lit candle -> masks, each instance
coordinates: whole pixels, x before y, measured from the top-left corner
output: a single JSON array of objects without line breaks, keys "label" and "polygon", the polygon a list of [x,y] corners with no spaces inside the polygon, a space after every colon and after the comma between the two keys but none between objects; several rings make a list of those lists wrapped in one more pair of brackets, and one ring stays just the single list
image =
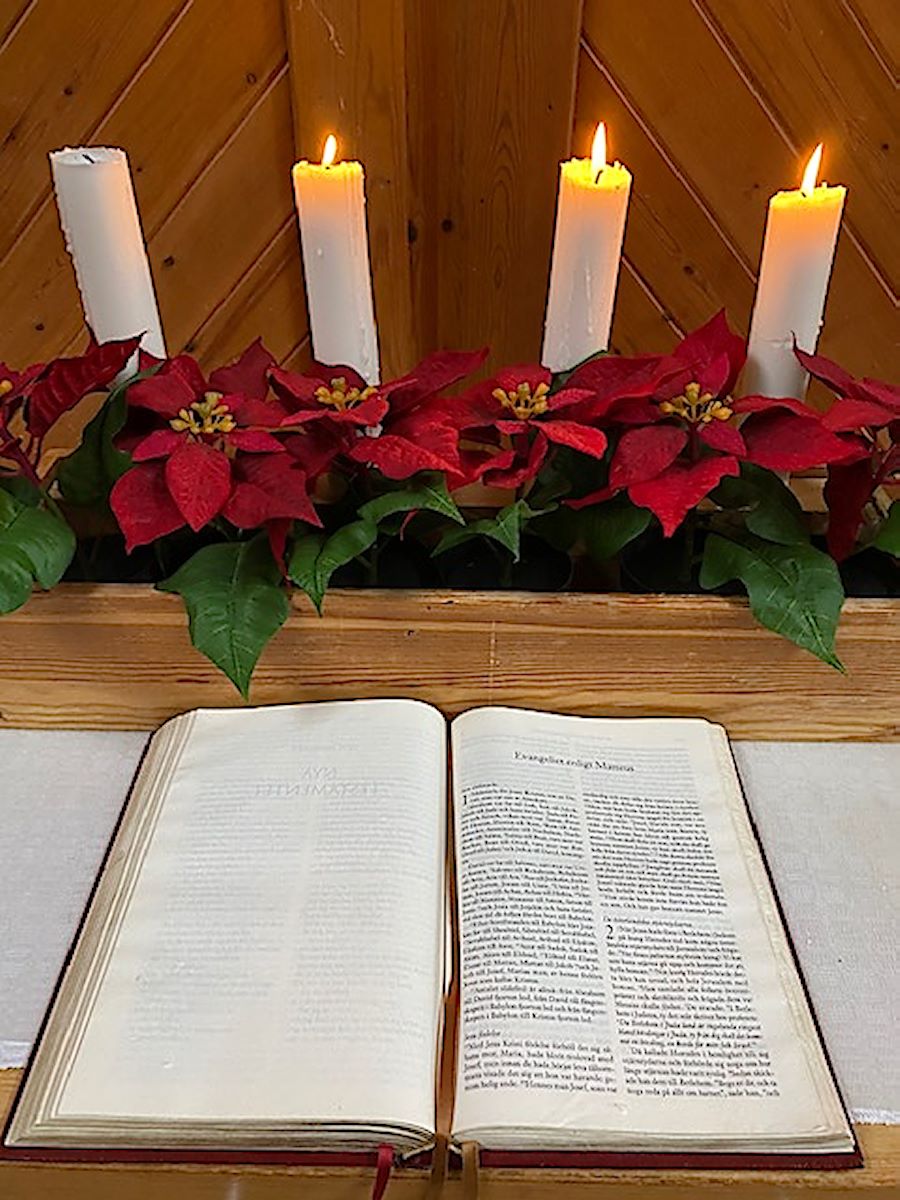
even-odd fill
[{"label": "lit candle", "polygon": [[799,190],[779,192],[770,199],[757,288],[748,344],[748,356],[742,389],[748,394],[804,399],[809,377],[793,353],[793,342],[808,353],[816,350],[846,193],[844,186],[816,185],[822,153],[821,143],[809,158]]},{"label": "lit candle", "polygon": [[313,353],[319,362],[352,366],[371,386],[379,382],[379,354],[373,302],[365,208],[364,171],[359,161],[335,162],[336,142],[333,135],[328,135],[320,165],[301,160],[293,169],[293,181],[300,229]]},{"label": "lit candle", "polygon": [[141,346],[156,357],[165,357],[166,349],[126,153],[119,148],[63,148],[49,155],[60,221],[80,292],[85,319],[99,342],[143,334]]},{"label": "lit candle", "polygon": [[605,129],[601,121],[594,137],[591,159],[572,159],[561,163],[556,222],[542,356],[542,364],[553,372],[568,369],[608,346],[632,176],[621,163],[607,163]]}]

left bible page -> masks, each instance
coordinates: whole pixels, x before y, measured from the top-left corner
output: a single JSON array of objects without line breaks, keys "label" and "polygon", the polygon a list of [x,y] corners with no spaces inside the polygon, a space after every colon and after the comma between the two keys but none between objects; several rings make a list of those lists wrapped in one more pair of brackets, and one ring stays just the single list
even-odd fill
[{"label": "left bible page", "polygon": [[41,1043],[7,1140],[13,1145],[117,1145],[366,1148],[385,1140],[409,1150],[427,1141],[434,1127],[435,1063],[443,987],[446,728],[440,712],[418,701],[384,700],[339,702],[249,710],[201,710],[170,721],[153,739]]}]

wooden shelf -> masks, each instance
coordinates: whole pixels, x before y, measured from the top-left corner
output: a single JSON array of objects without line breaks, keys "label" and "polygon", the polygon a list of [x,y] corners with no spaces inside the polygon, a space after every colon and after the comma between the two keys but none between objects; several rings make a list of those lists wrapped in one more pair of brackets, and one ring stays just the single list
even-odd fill
[{"label": "wooden shelf", "polygon": [[[632,1171],[556,1169],[483,1169],[478,1200],[552,1200],[564,1196],[576,1200],[726,1200],[784,1200],[788,1197],[821,1195],[829,1200],[896,1197],[900,1175],[900,1126],[858,1126],[857,1132],[866,1162],[863,1169],[836,1172]],[[370,1169],[254,1166],[137,1165],[133,1164],[69,1165],[2,1163],[0,1167],[0,1195],[9,1200],[170,1200],[369,1200],[374,1172]],[[392,1175],[386,1200],[438,1200],[428,1194],[428,1172],[401,1169]],[[22,1072],[0,1069],[0,1113],[5,1117]],[[442,1195],[447,1200],[462,1200],[462,1182],[456,1173],[447,1180]]]},{"label": "wooden shelf", "polygon": [[[891,740],[900,736],[900,600],[850,600],[845,607],[837,647],[848,671],[845,676],[754,623],[745,600],[714,597],[345,590],[328,595],[324,619],[317,617],[305,597],[295,597],[293,614],[261,658],[250,697],[255,704],[364,696],[410,696],[434,702],[451,715],[476,704],[497,703],[593,715],[702,715],[722,722],[736,739]],[[0,619],[0,727],[152,728],[174,713],[200,706],[237,705],[242,701],[227,680],[190,647],[181,599],[138,585],[67,585],[34,597],[24,609]]]},{"label": "wooden shelf", "polygon": [[[895,740],[900,732],[900,601],[858,600],[847,603],[837,646],[848,670],[844,676],[754,624],[744,601],[711,597],[603,596],[445,592],[345,591],[329,595],[325,619],[317,618],[304,599],[297,599],[290,620],[262,658],[251,697],[255,703],[375,696],[411,696],[433,701],[450,715],[475,704],[498,703],[604,715],[702,715],[722,722],[735,738],[823,740]],[[68,585],[33,599],[26,608],[0,621],[0,726],[145,729],[191,707],[241,704],[230,684],[190,647],[180,601],[145,587]],[[547,1200],[559,1196],[629,1200],[783,1200],[790,1196],[863,1197],[900,1195],[900,1127],[862,1126],[857,1131],[867,1163],[863,1169],[843,1172],[484,1170],[481,1200]],[[106,1164],[102,1166],[0,1163],[0,1194],[6,1200],[302,1200],[359,1200],[370,1195],[373,1172],[348,1168],[313,1168]],[[424,1173],[404,1169],[391,1180],[388,1198],[426,1199],[429,1181]],[[0,1070],[0,1111],[8,1108],[21,1072]],[[450,1177],[443,1195],[462,1196],[459,1177]]]}]

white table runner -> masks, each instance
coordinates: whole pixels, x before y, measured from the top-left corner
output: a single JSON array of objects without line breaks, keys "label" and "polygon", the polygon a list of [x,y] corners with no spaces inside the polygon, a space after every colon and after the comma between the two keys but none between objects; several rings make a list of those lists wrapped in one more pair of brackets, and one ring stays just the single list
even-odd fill
[{"label": "white table runner", "polygon": [[[737,762],[823,1032],[846,1101],[856,1121],[900,1123],[900,1046],[896,999],[898,988],[897,903],[900,892],[900,745],[797,743],[736,743]],[[1,730],[0,735],[0,948],[0,1068],[24,1064],[147,736],[142,733]]]}]

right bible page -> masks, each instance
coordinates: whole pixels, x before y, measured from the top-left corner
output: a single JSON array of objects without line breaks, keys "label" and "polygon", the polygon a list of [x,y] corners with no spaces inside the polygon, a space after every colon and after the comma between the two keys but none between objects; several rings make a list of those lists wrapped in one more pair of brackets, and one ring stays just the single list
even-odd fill
[{"label": "right bible page", "polygon": [[702,720],[588,719],[509,709],[479,709],[462,715],[452,725],[455,824],[460,926],[461,1000],[454,1134],[497,1149],[576,1148],[755,1150],[848,1148],[853,1143],[806,1002],[744,805],[724,731]]}]

